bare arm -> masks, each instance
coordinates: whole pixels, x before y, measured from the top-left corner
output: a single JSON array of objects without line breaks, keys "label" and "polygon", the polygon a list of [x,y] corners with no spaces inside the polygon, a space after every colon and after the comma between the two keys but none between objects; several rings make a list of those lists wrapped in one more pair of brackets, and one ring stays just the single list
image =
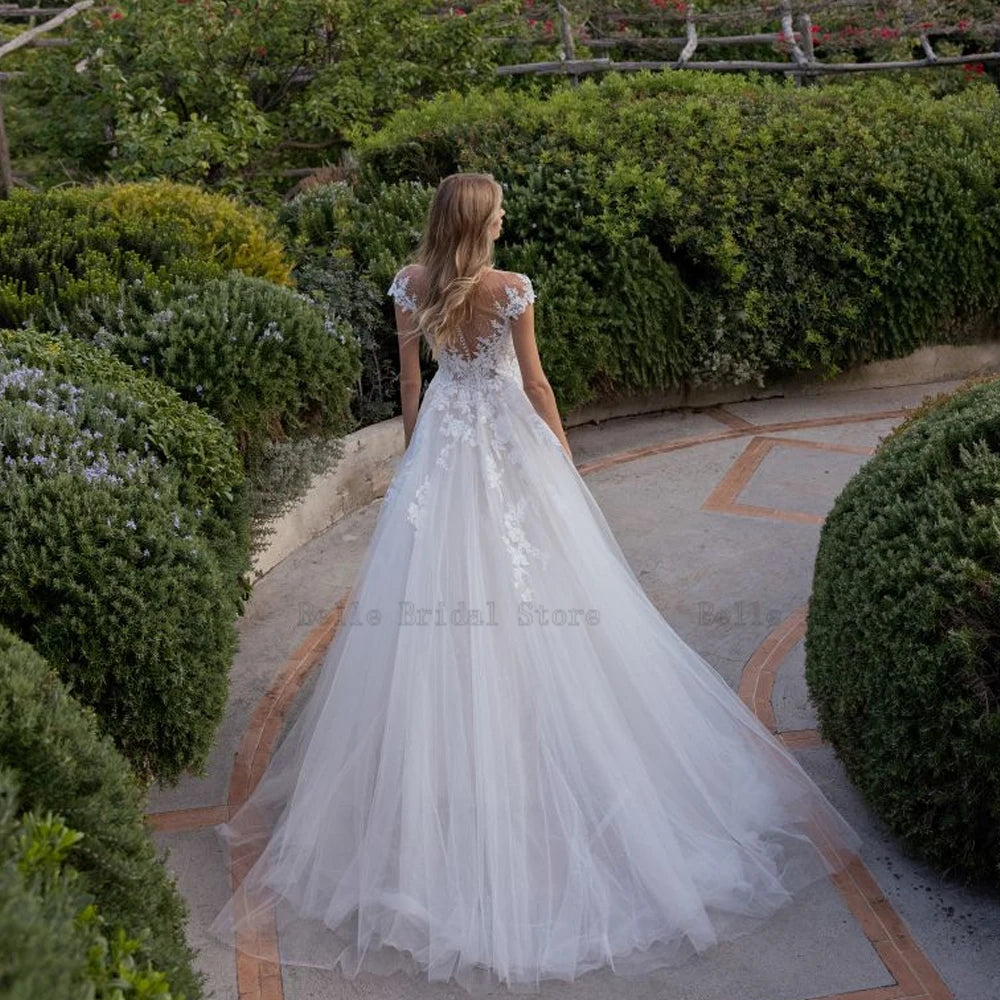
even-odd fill
[{"label": "bare arm", "polygon": [[407,336],[404,343],[404,335],[409,335],[413,328],[412,314],[395,304],[395,315],[397,327],[400,362],[400,391],[404,433],[404,447],[408,448],[418,414],[422,381],[419,357],[419,337]]},{"label": "bare arm", "polygon": [[529,302],[524,310],[511,324],[512,337],[520,369],[525,392],[538,414],[552,430],[561,443],[567,455],[572,461],[572,452],[561,422],[554,393],[541,365],[534,329],[534,305]]}]

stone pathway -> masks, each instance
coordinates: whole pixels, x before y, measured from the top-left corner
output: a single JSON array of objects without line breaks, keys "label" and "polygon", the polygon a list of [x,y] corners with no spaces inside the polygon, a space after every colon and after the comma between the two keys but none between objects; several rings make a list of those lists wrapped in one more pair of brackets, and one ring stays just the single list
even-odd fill
[{"label": "stone pathway", "polygon": [[[763,929],[642,981],[625,981],[599,969],[572,983],[548,983],[541,997],[592,1000],[992,1000],[1000,999],[1000,894],[964,889],[905,857],[847,779],[830,746],[819,738],[804,679],[805,618],[820,527],[836,496],[886,433],[926,396],[956,387],[955,381],[760,400],[613,420],[569,431],[575,460],[650,597],[680,635],[715,667],[764,723],[775,732],[864,839],[864,847],[846,872],[814,886],[775,916]],[[154,790],[148,806],[156,838],[191,908],[189,934],[216,1000],[339,1000],[351,997],[465,999],[465,991],[405,978],[364,976],[353,983],[330,971],[279,966],[276,940],[271,962],[233,953],[204,932],[239,878],[211,828],[240,805],[263,771],[283,728],[303,705],[334,633],[379,510],[376,501],[305,545],[259,581],[243,618],[228,710],[204,779],[186,778],[176,789]]]}]

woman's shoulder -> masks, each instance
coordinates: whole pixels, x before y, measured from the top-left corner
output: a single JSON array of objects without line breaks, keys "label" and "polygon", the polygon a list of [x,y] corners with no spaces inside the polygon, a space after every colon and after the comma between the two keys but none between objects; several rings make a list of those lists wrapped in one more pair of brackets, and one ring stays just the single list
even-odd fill
[{"label": "woman's shoulder", "polygon": [[535,294],[531,280],[527,274],[521,272],[505,271],[499,271],[500,288],[504,296],[503,310],[508,317],[513,319],[522,314],[535,299]]}]

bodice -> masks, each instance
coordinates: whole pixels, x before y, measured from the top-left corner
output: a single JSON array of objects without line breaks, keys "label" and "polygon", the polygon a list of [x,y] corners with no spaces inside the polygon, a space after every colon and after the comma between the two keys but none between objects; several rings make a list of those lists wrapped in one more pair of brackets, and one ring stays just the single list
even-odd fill
[{"label": "bodice", "polygon": [[[468,389],[487,388],[497,379],[512,379],[520,383],[520,372],[512,337],[511,324],[535,299],[530,280],[526,275],[515,273],[502,287],[490,310],[478,318],[473,330],[462,332],[470,334],[469,340],[476,342],[476,351],[470,355],[465,342],[457,349],[441,348],[438,358],[438,371],[432,381],[440,387],[451,385]],[[411,284],[411,269],[401,268],[387,291],[404,311],[413,312],[417,307],[417,300]]]}]

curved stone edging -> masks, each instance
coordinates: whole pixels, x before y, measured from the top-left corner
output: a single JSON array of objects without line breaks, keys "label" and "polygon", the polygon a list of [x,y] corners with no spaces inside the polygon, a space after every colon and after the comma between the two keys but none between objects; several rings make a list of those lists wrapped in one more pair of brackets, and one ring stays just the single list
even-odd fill
[{"label": "curved stone edging", "polygon": [[[871,362],[824,381],[806,373],[779,380],[763,388],[749,385],[739,386],[681,388],[600,403],[591,403],[570,412],[563,421],[567,428],[591,422],[685,407],[697,407],[779,396],[804,396],[840,391],[925,383],[1000,371],[1000,339],[995,338],[968,345],[943,345],[924,347],[902,358]],[[302,545],[323,532],[342,517],[384,495],[403,449],[404,435],[401,415],[360,429],[344,437],[344,456],[333,468],[315,480],[302,501],[271,525],[273,532],[267,545],[253,557],[252,580],[257,580]]]}]

